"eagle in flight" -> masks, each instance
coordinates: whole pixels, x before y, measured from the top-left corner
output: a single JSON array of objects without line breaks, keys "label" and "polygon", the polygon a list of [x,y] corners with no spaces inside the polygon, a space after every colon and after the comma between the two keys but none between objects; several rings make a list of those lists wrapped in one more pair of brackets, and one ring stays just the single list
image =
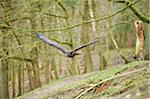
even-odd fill
[{"label": "eagle in flight", "polygon": [[55,42],[49,39],[40,33],[35,33],[39,39],[40,39],[50,45],[58,49],[64,53],[64,55],[70,58],[72,58],[77,55],[80,55],[80,53],[75,52],[83,48],[93,44],[97,42],[99,40],[97,39],[81,46],[73,50],[72,51],[68,50],[62,46]]}]

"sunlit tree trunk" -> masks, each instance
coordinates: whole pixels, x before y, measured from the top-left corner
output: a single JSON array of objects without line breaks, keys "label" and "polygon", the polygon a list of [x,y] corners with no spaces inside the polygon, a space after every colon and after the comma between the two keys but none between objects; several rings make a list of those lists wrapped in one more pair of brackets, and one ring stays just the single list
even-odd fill
[{"label": "sunlit tree trunk", "polygon": [[140,59],[142,59],[143,61],[144,57],[144,47],[145,35],[142,21],[138,20],[137,20],[133,23],[135,24],[136,36],[136,41],[135,52],[135,56],[133,57]]},{"label": "sunlit tree trunk", "polygon": [[93,19],[93,22],[91,22],[92,32],[93,33],[91,33],[93,37],[97,35],[95,34],[96,32],[96,22],[94,22],[95,18],[95,7],[94,0],[88,0],[89,10],[89,14],[91,18],[92,21]]},{"label": "sunlit tree trunk", "polygon": [[[83,50],[84,55],[83,53],[84,57],[85,64],[85,68],[84,72],[89,72],[93,71],[94,68],[91,55],[91,51],[90,51],[89,47],[85,47],[87,48],[83,49],[84,51]],[[82,44],[87,43],[89,40],[89,25],[85,24],[83,24],[81,32],[82,38],[81,36],[81,40]],[[82,20],[83,22],[89,19],[89,9],[88,0],[84,0],[83,3],[84,1],[84,6],[83,4],[84,8],[83,11],[83,15]]]},{"label": "sunlit tree trunk", "polygon": [[51,57],[51,64],[53,67],[54,74],[54,78],[56,79],[60,78],[58,76],[58,72],[56,62],[54,57]]}]

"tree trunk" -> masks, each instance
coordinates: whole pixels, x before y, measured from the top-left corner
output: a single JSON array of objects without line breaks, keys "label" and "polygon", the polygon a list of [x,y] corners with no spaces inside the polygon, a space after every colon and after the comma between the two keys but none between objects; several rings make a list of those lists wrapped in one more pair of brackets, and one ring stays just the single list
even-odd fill
[{"label": "tree trunk", "polygon": [[[145,29],[144,27],[145,33],[145,39],[144,52],[144,59],[149,60],[150,60],[150,43],[149,45],[150,41],[150,27],[149,29],[150,25],[150,24],[145,23],[144,26],[145,24]],[[145,3],[145,10],[144,8],[146,16],[148,16],[148,19],[150,17],[150,13],[149,6],[150,1],[149,0],[145,0],[144,5]]]},{"label": "tree trunk", "polygon": [[2,61],[2,67],[0,73],[1,71],[1,77],[2,75],[1,82],[2,82],[1,85],[1,92],[0,92],[2,96],[1,99],[9,99],[9,95],[8,84],[8,61],[6,59]]},{"label": "tree trunk", "polygon": [[29,86],[30,86],[29,90],[35,89],[34,88],[34,83],[33,81],[34,77],[33,79],[34,75],[32,74],[32,70],[31,63],[26,63],[27,72],[29,81]]},{"label": "tree trunk", "polygon": [[[1,43],[2,51],[3,55],[0,62],[1,63],[0,66],[0,76],[1,74],[0,79],[0,98],[3,99],[9,99],[9,90],[8,81],[9,83],[8,75],[8,71],[9,73],[8,68],[8,64],[9,66],[7,57],[9,54],[8,46],[9,42],[9,36],[8,32],[9,33],[7,29],[5,29],[5,28],[0,31],[3,33],[2,38],[2,45]],[[3,2],[3,10],[6,10],[1,16],[2,21],[1,22],[8,25],[9,24],[5,22],[6,18],[5,16],[6,16],[10,13],[6,11],[11,8],[11,0],[7,0]],[[9,17],[11,16],[7,17],[7,18],[11,18]]]},{"label": "tree trunk", "polygon": [[[71,60],[69,59],[71,62],[68,67],[69,67],[68,70],[69,71],[71,75],[76,75],[80,74],[79,66],[77,65],[76,64],[76,58],[72,58]],[[68,33],[68,37],[67,38],[71,39],[69,40],[71,45],[71,49],[73,49],[75,44],[74,40],[74,36],[71,30],[67,30],[66,32],[67,32],[66,36]],[[66,27],[70,27],[68,26],[72,25],[70,20],[74,20],[71,18],[73,18],[73,14],[72,17],[69,17],[69,16],[65,19],[66,25]],[[66,14],[66,16],[67,16],[67,15]]]},{"label": "tree trunk", "polygon": [[53,66],[54,74],[54,78],[56,79],[60,78],[58,76],[58,72],[55,59],[54,57],[55,56],[51,57],[51,65]]},{"label": "tree trunk", "polygon": [[[3,93],[2,85],[3,87],[2,80],[3,82],[2,78],[3,80],[2,71],[2,65],[0,60],[0,97],[3,97],[3,94],[2,91]],[[1,98],[3,99],[5,98]]]},{"label": "tree trunk", "polygon": [[38,48],[34,47],[31,52],[31,57],[32,59],[31,63],[33,68],[34,79],[33,77],[34,81],[34,88],[36,88],[40,86],[41,86],[40,75],[38,61],[38,54],[37,49]]},{"label": "tree trunk", "polygon": [[22,62],[20,61],[19,65],[18,66],[18,90],[19,90],[18,94],[19,96],[23,95],[24,91],[24,68],[22,67],[24,67]]},{"label": "tree trunk", "polygon": [[[84,54],[85,68],[84,72],[89,72],[93,71],[94,68],[91,55],[91,51],[90,51],[89,47],[84,48],[86,49],[82,49],[84,50],[83,54],[84,52],[83,56]],[[81,40],[82,44],[87,43],[89,40],[89,30],[88,29],[89,25],[87,24],[83,24],[81,32],[82,32],[82,39]],[[88,0],[85,0],[83,1],[84,3],[83,15],[82,20],[83,22],[89,19],[90,15],[89,17],[89,9]]]},{"label": "tree trunk", "polygon": [[[34,88],[36,88],[40,86],[41,86],[40,75],[40,71],[39,73],[40,69],[39,71],[38,57],[38,53],[37,46],[33,48],[30,54],[31,56],[32,61],[31,61],[34,77],[33,75],[34,79],[33,77],[34,84]],[[31,25],[31,29],[36,30],[37,26],[35,17],[34,19],[33,17],[31,20],[30,18]],[[33,12],[32,11],[31,16],[34,16],[35,14],[35,12]]]},{"label": "tree trunk", "polygon": [[0,76],[1,74],[1,89],[0,94],[1,92],[2,98],[0,99],[9,99],[9,93],[8,78],[8,60],[4,58],[6,58],[7,55],[8,57],[8,42],[9,42],[6,36],[5,35],[8,35],[7,31],[3,31],[4,35],[5,34],[3,37],[2,45],[4,56],[2,60],[1,61],[1,69],[0,74],[1,72]]},{"label": "tree trunk", "polygon": [[136,43],[135,52],[135,56],[133,57],[140,59],[142,59],[143,61],[144,57],[144,47],[145,35],[144,37],[145,33],[144,35],[144,30],[142,21],[138,20],[136,20],[134,24],[135,24],[136,36]]}]

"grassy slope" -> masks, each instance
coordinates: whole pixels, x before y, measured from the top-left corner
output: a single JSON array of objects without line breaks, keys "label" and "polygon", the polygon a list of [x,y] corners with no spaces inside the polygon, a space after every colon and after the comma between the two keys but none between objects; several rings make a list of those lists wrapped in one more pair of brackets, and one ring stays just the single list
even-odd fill
[{"label": "grassy slope", "polygon": [[[78,94],[81,93],[83,90],[86,90],[91,85],[99,82],[111,77],[110,78],[113,77],[114,75],[121,74],[122,72],[127,72],[128,71],[136,69],[136,68],[139,68],[144,66],[144,64],[146,64],[149,63],[149,61],[136,61],[128,64],[130,64],[118,65],[119,66],[109,67],[109,68],[107,68],[106,70],[103,70],[98,72],[92,72],[93,73],[83,74],[83,75],[74,76],[74,77],[66,77],[66,78],[59,79],[58,81],[55,81],[48,84],[49,85],[43,86],[43,87],[39,88],[28,93],[22,96],[17,98],[17,99],[23,99],[24,97],[25,99],[31,99],[32,98],[32,99],[40,99],[42,98],[45,99],[45,98],[50,98],[50,99],[52,98],[55,99],[56,97],[61,99],[65,99],[65,96],[67,99],[71,99],[73,97],[77,96]],[[85,95],[87,97],[88,96],[88,97],[96,97],[97,96],[99,97],[99,96],[108,96],[108,93],[109,95],[114,95],[117,94],[117,92],[119,92],[119,89],[118,88],[116,89],[114,86],[110,87],[108,89],[98,94],[92,93],[90,94],[89,92],[88,95]],[[138,79],[133,77],[132,79],[127,80],[128,83],[130,81],[130,84],[138,85],[144,82],[143,81],[147,81],[145,79],[141,80],[141,82],[138,81],[137,82],[139,82],[139,83],[136,83],[136,81],[134,82],[134,80],[132,80],[134,78],[134,79]],[[46,90],[50,88],[53,87],[53,90],[51,89],[47,93],[43,93],[42,90]],[[122,87],[119,88],[124,88],[129,86],[123,86],[127,84],[126,82],[123,83],[123,85],[119,85],[122,86]],[[58,85],[62,84],[62,86],[59,87],[57,87]],[[33,97],[36,96],[40,98],[32,98]],[[113,80],[116,81],[117,84],[117,81],[119,81],[119,80]],[[140,78],[144,76],[137,76],[140,77]],[[68,81],[69,79],[71,79],[71,81]],[[131,81],[130,80],[132,80],[133,82],[131,83]],[[134,84],[135,82],[136,84]],[[39,95],[39,93],[41,94]],[[137,86],[134,86],[137,87]],[[64,97],[64,98],[61,98]]]},{"label": "grassy slope", "polygon": [[81,85],[95,83],[101,81],[105,79],[113,76],[117,74],[132,68],[134,68],[140,65],[142,65],[146,63],[146,61],[140,61],[136,62],[133,62],[128,64],[116,66],[117,67],[112,67],[105,70],[103,70],[94,74],[95,75],[90,75],[92,76],[79,81],[76,81],[68,85],[67,83],[66,86],[65,86],[61,89],[58,91],[62,91],[71,89]]},{"label": "grassy slope", "polygon": [[[89,86],[90,85],[97,83],[106,79],[109,78],[113,77],[114,75],[121,74],[123,72],[125,72],[136,69],[136,68],[140,68],[140,66],[142,66],[148,62],[146,61],[135,61],[137,62],[128,63],[130,64],[121,65],[109,68],[105,70],[99,72],[93,73],[93,75],[84,79],[76,81],[70,83],[66,83],[63,87],[58,89],[57,92],[57,93],[52,94],[48,94],[48,95],[43,97],[44,99],[49,97],[50,98],[59,98],[63,97],[68,96],[66,98],[69,99],[70,99],[76,96],[84,90],[86,90]],[[130,78],[130,77],[125,81],[127,82],[121,82],[123,83],[118,86],[122,86],[118,88],[114,86],[113,86],[102,92],[98,94],[93,93],[91,94],[88,93],[88,94],[83,97],[87,97],[85,98],[94,97],[98,97],[103,96],[114,95],[120,92],[120,90],[124,90],[125,89],[133,86],[134,84],[134,88],[139,86],[142,83],[147,80],[147,74],[145,77],[143,76],[145,73],[142,76],[140,75],[134,77],[134,76]],[[116,80],[114,80],[113,83],[117,83],[118,79]],[[137,78],[141,78],[140,80]],[[142,78],[143,77],[145,78]]]},{"label": "grassy slope", "polygon": [[[121,65],[120,65],[112,67],[112,66],[107,68],[106,70],[100,71],[98,73],[98,71],[90,73],[80,75],[72,77],[65,77],[60,79],[56,81],[53,81],[46,85],[36,89],[24,95],[16,98],[19,99],[23,99],[21,98],[28,99],[32,99],[51,98],[49,99],[54,98],[52,99],[58,98],[62,99],[63,96],[63,99],[68,98],[66,99],[71,98],[78,95],[80,93],[88,88],[89,88],[90,85],[97,83],[106,79],[112,77],[117,74],[122,74],[120,73],[130,71],[138,67],[142,66],[148,62],[149,61],[138,61],[127,64]],[[102,92],[96,94],[94,93],[89,93],[84,96],[91,97],[107,96],[110,95],[115,96],[119,91],[119,89],[121,89],[123,90],[127,87],[123,85],[127,84],[126,82],[125,82],[121,84],[124,84],[118,86],[123,86],[120,88],[120,87],[116,89],[116,87],[112,86],[108,88],[108,89]],[[113,60],[115,58],[113,57],[111,58],[110,56],[112,56],[116,55],[115,52],[110,52],[109,58],[110,59],[107,59],[109,62]],[[134,83],[134,81],[140,82],[135,78],[134,77],[132,78],[137,80],[134,80],[130,81],[130,76],[129,79],[128,78],[127,82],[129,81],[133,83],[130,84],[136,85]],[[114,80],[112,84],[115,83],[119,82],[119,79],[115,80]],[[130,55],[132,52],[132,50],[129,50],[127,55]],[[148,79],[143,78],[145,79],[140,83],[136,84],[138,85],[142,83],[144,83],[142,82]],[[140,76],[136,76],[139,77],[140,79]],[[126,53],[125,50],[124,53]],[[113,63],[108,63],[111,64]],[[142,77],[144,77],[143,75]],[[120,80],[121,82],[121,79]]]}]

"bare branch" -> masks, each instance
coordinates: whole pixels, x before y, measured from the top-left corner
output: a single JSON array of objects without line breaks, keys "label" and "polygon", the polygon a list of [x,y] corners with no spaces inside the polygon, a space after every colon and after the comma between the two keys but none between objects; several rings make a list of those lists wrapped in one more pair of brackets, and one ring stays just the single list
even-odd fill
[{"label": "bare branch", "polygon": [[[73,28],[78,27],[84,24],[88,24],[92,22],[97,22],[103,20],[108,19],[120,13],[125,10],[130,6],[133,5],[139,1],[140,0],[138,0],[134,1],[133,3],[131,3],[127,6],[126,6],[119,10],[113,13],[108,15],[109,16],[105,16],[101,18],[98,18],[94,20],[88,20],[78,24],[66,27],[55,29],[41,30],[33,30],[29,29],[25,31],[32,32],[47,32],[60,31],[69,29]],[[25,30],[21,29],[10,27],[13,28],[15,30],[19,31],[23,31]]]},{"label": "bare branch", "polygon": [[[141,12],[136,9],[138,8],[136,8],[131,5],[130,4],[132,3],[128,0],[117,0],[119,1],[115,1],[115,3],[122,3],[127,5],[125,6],[128,6],[136,16],[144,22],[149,23],[150,23],[150,19],[142,14]],[[139,1],[140,1],[141,0],[139,0]],[[129,5],[130,5],[131,6],[129,6]]]},{"label": "bare branch", "polygon": [[66,16],[57,15],[46,12],[42,13],[49,16],[50,16],[62,18],[66,18]]},{"label": "bare branch", "polygon": [[[47,32],[60,31],[69,29],[73,28],[78,27],[84,24],[88,24],[92,22],[97,22],[103,20],[108,19],[120,13],[128,8],[128,6],[129,6],[133,5],[139,1],[140,0],[137,0],[135,1],[127,6],[126,6],[119,10],[113,13],[108,15],[109,16],[105,16],[101,18],[98,18],[94,20],[88,20],[78,24],[66,27],[55,29],[41,30],[32,30],[30,29],[31,30],[27,29],[29,30],[24,30],[30,32]],[[13,28],[15,30],[20,31],[25,31],[23,30],[24,29]]]},{"label": "bare branch", "polygon": [[58,4],[63,10],[66,16],[67,17],[68,17],[68,13],[66,9],[62,3],[60,1],[62,0],[54,0],[57,2],[55,3],[59,3]]},{"label": "bare branch", "polygon": [[111,30],[110,29],[110,25],[108,23],[108,29],[109,27],[108,31],[109,29],[109,34],[111,38],[113,45],[114,43],[115,48],[121,57],[125,62],[125,63],[129,63],[130,62],[124,55],[120,50],[120,49],[113,35]]}]

